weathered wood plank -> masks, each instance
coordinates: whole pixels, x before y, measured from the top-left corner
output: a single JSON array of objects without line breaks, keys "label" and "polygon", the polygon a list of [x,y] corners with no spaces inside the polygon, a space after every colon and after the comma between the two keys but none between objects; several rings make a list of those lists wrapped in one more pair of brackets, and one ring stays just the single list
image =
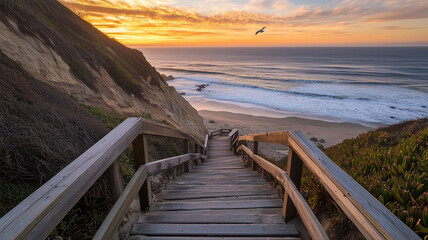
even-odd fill
[{"label": "weathered wood plank", "polygon": [[265,195],[245,196],[238,196],[218,197],[214,197],[199,199],[181,199],[167,200],[163,200],[162,203],[173,203],[171,202],[178,203],[185,203],[206,202],[221,202],[226,201],[230,202],[245,201],[263,201],[267,200],[268,201],[273,199],[276,200],[279,198],[278,194],[274,194],[276,195]]},{"label": "weathered wood plank", "polygon": [[237,190],[235,191],[244,190],[259,190],[268,188],[273,190],[273,186],[259,185],[226,185],[226,184],[221,186],[215,185],[187,185],[181,184],[183,185],[175,185],[171,186],[169,185],[168,184],[167,189],[172,190],[179,190],[183,191],[185,190],[206,191],[230,191]]},{"label": "weathered wood plank", "polygon": [[225,201],[219,202],[215,201],[205,202],[159,202],[155,205],[151,207],[150,211],[166,211],[187,210],[210,209],[230,209],[253,208],[273,208],[282,207],[282,201],[275,199],[267,199],[263,200],[255,200],[233,201]]},{"label": "weathered wood plank", "polygon": [[209,166],[211,167],[201,166],[195,167],[195,173],[201,173],[205,172],[210,173],[221,172],[219,173],[225,172],[223,173],[234,172],[249,172],[248,169],[245,168],[245,164],[244,164],[241,162],[237,163],[233,163],[227,164],[222,165],[222,167],[216,167],[215,165]]},{"label": "weathered wood plank", "polygon": [[[194,151],[192,152],[197,153],[201,154],[200,148],[199,145],[195,144],[194,145]],[[199,159],[198,157],[195,161],[194,159],[194,167],[200,166],[199,165]]]},{"label": "weathered wood plank", "polygon": [[237,170],[236,172],[228,171],[219,171],[216,175],[214,170],[209,172],[205,175],[201,172],[199,172],[193,175],[183,176],[183,181],[184,179],[195,178],[209,178],[213,179],[222,178],[227,178],[231,179],[238,178],[246,177],[255,178],[259,178],[260,180],[260,176],[257,175],[257,173],[245,171],[242,171],[242,169],[235,169]]},{"label": "weathered wood plank", "polygon": [[[134,166],[135,170],[139,169],[141,165],[143,165],[149,162],[148,154],[148,150],[147,137],[148,136],[140,134],[132,143],[132,144],[134,155]],[[152,201],[151,183],[149,178],[147,178],[140,190],[139,193],[140,208],[143,212],[144,211],[149,208]]]},{"label": "weathered wood plank", "polygon": [[[198,180],[199,181],[192,181],[180,182],[176,184],[179,185],[189,185],[187,186],[194,185],[201,185],[205,186],[216,185],[223,185],[228,184],[232,181],[225,179],[224,180],[212,181],[202,182]],[[260,178],[256,180],[245,180],[247,179],[241,180],[234,180],[233,182],[236,188],[237,185],[265,185],[266,187],[266,182],[262,179]]]},{"label": "weathered wood plank", "polygon": [[227,146],[231,146],[230,145],[229,139],[224,139],[226,140],[217,141],[219,140],[215,141],[217,140],[211,140],[208,145],[209,148],[213,147],[220,146],[227,148]]},{"label": "weathered wood plank", "polygon": [[207,159],[206,164],[200,166],[201,169],[220,168],[224,168],[224,166],[222,165],[233,164],[242,165],[242,163],[240,160],[232,158],[227,158],[229,159]]},{"label": "weathered wood plank", "polygon": [[218,191],[214,192],[210,191],[205,192],[195,191],[185,191],[167,190],[161,191],[163,192],[155,196],[158,199],[168,200],[189,199],[199,199],[203,198],[222,197],[248,196],[269,195],[276,194],[276,192],[271,189],[262,190],[232,191]]},{"label": "weathered wood plank", "polygon": [[151,176],[163,170],[168,169],[183,163],[187,162],[187,161],[196,159],[202,156],[201,154],[195,153],[188,153],[190,154],[186,154],[174,157],[164,159],[152,162],[146,164],[148,175]]},{"label": "weathered wood plank", "polygon": [[[290,148],[289,150],[288,157],[287,168],[287,172],[291,180],[294,184],[295,185],[297,190],[299,190],[301,182],[302,176],[303,163],[298,155]],[[284,201],[282,215],[283,216],[285,221],[287,222],[292,219],[295,218],[297,211],[291,199],[286,192],[284,195]]]},{"label": "weathered wood plank", "polygon": [[229,214],[223,215],[215,214],[217,215],[205,214],[186,214],[180,215],[161,214],[157,215],[150,215],[146,216],[142,214],[137,223],[167,223],[190,224],[194,223],[205,224],[252,224],[256,223],[273,224],[283,224],[284,222],[280,215],[256,215],[252,214],[238,215],[233,215]]},{"label": "weathered wood plank", "polygon": [[240,162],[238,158],[228,155],[228,156],[221,157],[217,158],[211,158],[207,159],[207,165],[203,165],[203,167],[207,167],[212,165],[221,166],[223,162],[224,163],[226,164],[229,163],[238,163]]},{"label": "weathered wood plank", "polygon": [[[183,142],[183,154],[188,154],[190,152],[189,149],[190,146],[189,141],[188,139],[184,139]],[[184,168],[184,172],[189,172],[190,168],[190,161],[185,161],[183,164]],[[197,159],[195,158],[191,160]]]},{"label": "weathered wood plank", "polygon": [[240,136],[238,141],[254,141],[270,143],[284,145],[288,145],[288,137],[287,132],[283,131],[278,131],[280,132],[270,132],[254,134],[249,134],[244,136]]},{"label": "weathered wood plank", "polygon": [[21,239],[26,236],[29,238],[46,238],[48,235],[61,220],[90,187],[113,162],[142,130],[141,120],[138,118],[128,118],[84,153],[57,174],[41,187],[33,193],[0,219],[0,239]]},{"label": "weathered wood plank", "polygon": [[184,175],[180,178],[184,179],[199,178],[216,179],[220,179],[225,180],[225,178],[231,179],[238,178],[247,177],[251,178],[255,178],[260,179],[260,176],[253,172],[248,172],[224,173],[220,173],[220,172],[217,174],[209,174],[211,173],[204,174],[200,173],[198,174]]},{"label": "weathered wood plank", "polygon": [[95,235],[93,239],[98,240],[107,239],[111,239],[122,221],[127,211],[133,200],[134,200],[147,177],[147,170],[143,164],[136,172],[126,187],[122,194],[109,213]]},{"label": "weathered wood plank", "polygon": [[202,171],[206,169],[208,170],[206,171],[210,171],[219,170],[217,171],[226,170],[234,170],[234,169],[238,170],[242,170],[242,169],[245,165],[243,164],[239,164],[241,165],[233,165],[227,166],[229,165],[221,166],[212,166],[208,167],[202,166],[198,167],[197,170],[201,170]]},{"label": "weathered wood plank", "polygon": [[215,172],[222,173],[230,173],[235,172],[239,173],[246,172],[250,172],[245,168],[245,165],[241,163],[234,163],[232,164],[224,164],[222,168],[214,167],[216,166],[208,167],[203,167],[201,166],[195,167],[194,172],[196,174],[202,173],[206,172],[208,174],[217,173]]},{"label": "weathered wood plank", "polygon": [[251,210],[247,209],[209,209],[189,210],[167,211],[152,211],[145,213],[144,212],[144,216],[155,216],[167,213],[165,214],[172,216],[179,216],[187,214],[204,215],[240,215],[253,215],[257,216],[266,215],[275,215],[280,216],[281,208],[251,208]]},{"label": "weathered wood plank", "polygon": [[245,176],[226,179],[219,177],[211,177],[205,178],[201,177],[193,178],[191,176],[187,178],[180,178],[181,180],[185,180],[189,182],[190,184],[195,182],[197,186],[199,181],[200,184],[208,185],[219,184],[226,184],[232,181],[237,185],[246,183],[253,185],[265,184],[266,186],[267,182],[265,180],[260,178],[260,176]]},{"label": "weathered wood plank", "polygon": [[207,155],[209,159],[222,157],[229,156],[230,156],[230,152],[226,151],[209,151]]},{"label": "weathered wood plank", "polygon": [[238,132],[238,129],[233,129],[229,132],[228,137],[232,137],[234,135]]},{"label": "weathered wood plank", "polygon": [[120,172],[118,161],[114,161],[110,167],[108,168],[106,173],[107,175],[108,181],[110,186],[111,196],[113,200],[117,200],[120,196],[122,193],[124,189]]},{"label": "weathered wood plank", "polygon": [[203,146],[205,150],[207,150],[208,144],[209,135],[207,134],[205,138],[205,141]]},{"label": "weathered wood plank", "polygon": [[173,240],[171,239],[180,240],[301,240],[301,238],[297,237],[245,237],[200,237],[202,236],[192,237],[188,236],[184,237],[174,237],[154,236],[149,236],[135,235],[137,236],[132,236],[128,239],[131,240]]},{"label": "weathered wood plank", "polygon": [[248,236],[299,236],[294,226],[282,224],[233,224],[229,225],[221,224],[135,224],[132,228],[132,234],[150,235],[171,236],[241,236],[239,237]]},{"label": "weathered wood plank", "polygon": [[222,147],[225,147],[222,149],[227,149],[227,146],[230,146],[228,141],[219,141],[215,142],[210,142],[208,145],[208,149],[215,148],[217,148],[221,150]]},{"label": "weathered wood plank", "polygon": [[143,126],[142,132],[143,134],[159,136],[171,137],[175,138],[184,139],[189,139],[194,142],[201,146],[205,146],[199,140],[192,136],[170,126],[159,123],[145,119],[141,119]]}]

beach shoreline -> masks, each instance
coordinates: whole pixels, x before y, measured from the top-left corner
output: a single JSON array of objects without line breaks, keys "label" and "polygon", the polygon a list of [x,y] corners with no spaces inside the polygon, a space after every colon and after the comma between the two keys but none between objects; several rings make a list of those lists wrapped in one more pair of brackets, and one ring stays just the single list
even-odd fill
[{"label": "beach shoreline", "polygon": [[[362,133],[375,129],[377,127],[370,127],[355,123],[345,122],[332,122],[320,120],[297,117],[292,117],[278,118],[259,116],[223,111],[200,110],[198,113],[204,119],[204,123],[208,130],[210,131],[222,128],[238,128],[241,135],[274,131],[300,131],[309,138],[316,139],[315,143],[320,144],[324,147],[328,147],[339,143],[346,139],[353,138]],[[278,160],[287,155],[288,153],[287,147],[271,144],[264,144],[259,147],[261,153],[267,156]]]}]

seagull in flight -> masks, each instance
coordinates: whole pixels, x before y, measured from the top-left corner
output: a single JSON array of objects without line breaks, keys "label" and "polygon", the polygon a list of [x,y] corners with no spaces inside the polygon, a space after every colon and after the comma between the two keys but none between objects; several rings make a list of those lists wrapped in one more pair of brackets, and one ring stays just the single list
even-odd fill
[{"label": "seagull in flight", "polygon": [[259,33],[263,33],[265,28],[267,27],[263,27],[263,28],[259,30],[254,34],[257,35]]}]

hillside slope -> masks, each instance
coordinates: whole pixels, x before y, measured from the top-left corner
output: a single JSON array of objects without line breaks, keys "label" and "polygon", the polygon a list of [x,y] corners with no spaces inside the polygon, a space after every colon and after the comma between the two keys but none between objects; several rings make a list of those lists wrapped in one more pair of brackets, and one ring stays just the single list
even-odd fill
[{"label": "hillside slope", "polygon": [[90,113],[80,106],[67,95],[63,94],[53,87],[36,79],[26,72],[16,63],[0,52],[0,192],[0,216],[24,198],[42,183],[46,181],[62,168],[106,134],[108,130],[102,122],[92,117]]},{"label": "hillside slope", "polygon": [[201,118],[195,109],[177,93],[173,87],[168,86],[158,72],[146,60],[141,52],[128,48],[108,37],[55,0],[0,0],[0,50],[11,59],[19,64],[30,74],[36,78],[60,90],[65,94],[72,96],[80,102],[101,108],[105,110],[123,115],[148,115],[159,120],[166,120],[176,127],[188,132],[201,139],[206,131]]}]

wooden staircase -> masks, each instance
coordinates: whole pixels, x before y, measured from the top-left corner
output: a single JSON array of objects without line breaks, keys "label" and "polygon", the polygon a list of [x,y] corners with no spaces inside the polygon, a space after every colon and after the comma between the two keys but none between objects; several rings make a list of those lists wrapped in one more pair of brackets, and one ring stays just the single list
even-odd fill
[{"label": "wooden staircase", "polygon": [[282,201],[278,194],[277,190],[255,172],[245,167],[240,157],[234,155],[230,150],[230,138],[222,136],[210,140],[208,144],[208,159],[200,166],[195,167],[192,171],[179,177],[172,183],[168,185],[166,190],[156,196],[156,203],[150,207],[150,211],[141,215],[137,224],[133,225],[130,239],[134,240],[139,239],[225,239],[231,238],[236,239],[299,239],[295,226],[286,224],[281,215]]},{"label": "wooden staircase", "polygon": [[[169,126],[139,118],[128,118],[0,219],[0,239],[46,239],[63,218],[103,173],[109,179],[112,197],[116,202],[92,239],[98,240],[113,239],[118,236],[117,228],[122,224],[131,204],[138,195],[141,210],[150,210],[141,215],[138,222],[132,226],[130,239],[298,239],[298,234],[294,226],[285,223],[298,216],[312,239],[328,239],[327,235],[313,212],[299,191],[303,165],[317,177],[331,197],[367,239],[420,239],[418,235],[414,232],[357,182],[338,166],[299,131],[269,132],[239,136],[238,129],[220,129],[209,133],[203,142],[188,134]],[[182,155],[149,162],[147,140],[149,136],[169,137],[182,141]],[[289,147],[287,169],[282,169],[258,155],[258,142],[284,145]],[[185,173],[179,177],[152,201],[150,177],[166,170],[172,170],[175,176],[177,166],[183,169]],[[124,189],[117,160],[120,154],[132,144],[135,169],[135,173]],[[272,187],[264,178],[268,178],[277,187]],[[282,200],[276,189],[281,189]],[[246,146],[252,141],[252,150]],[[241,155],[244,165],[240,157],[233,154]]]}]

